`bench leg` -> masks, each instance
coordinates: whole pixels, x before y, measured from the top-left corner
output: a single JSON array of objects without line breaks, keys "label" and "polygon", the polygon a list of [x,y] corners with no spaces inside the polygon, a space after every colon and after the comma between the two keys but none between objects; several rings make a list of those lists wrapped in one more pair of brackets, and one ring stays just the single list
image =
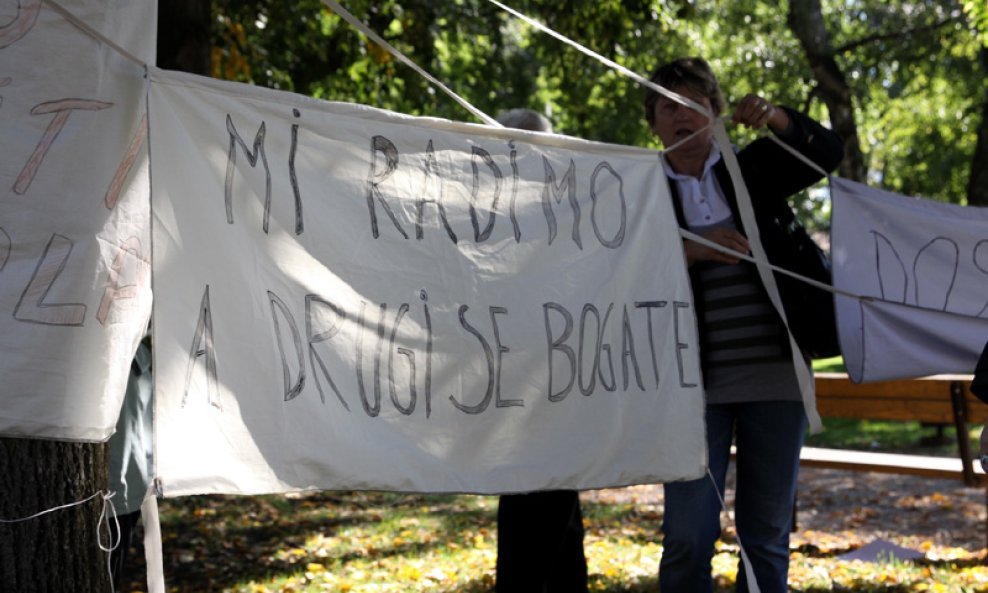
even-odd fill
[{"label": "bench leg", "polygon": [[961,381],[954,381],[949,385],[959,452],[963,465],[962,469],[964,482],[967,486],[973,486],[978,483],[973,468],[973,460],[967,430],[967,416],[965,410],[964,388]]}]

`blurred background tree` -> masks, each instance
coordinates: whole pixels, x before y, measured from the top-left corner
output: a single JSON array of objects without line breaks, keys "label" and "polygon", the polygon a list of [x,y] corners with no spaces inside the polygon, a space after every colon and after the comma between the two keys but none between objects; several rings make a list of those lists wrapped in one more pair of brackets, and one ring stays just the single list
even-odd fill
[{"label": "blurred background tree", "polygon": [[[552,1],[517,0],[512,6],[632,70],[647,76],[657,64],[682,55],[704,55],[719,74],[730,104],[752,91],[829,121],[846,139],[847,156],[838,174],[896,192],[961,204],[988,205],[988,13],[987,0],[731,0],[570,0]],[[560,133],[607,142],[659,147],[645,126],[641,105],[642,90],[634,82],[502,11],[485,0],[348,0],[344,5],[402,52],[490,115],[509,107],[528,106],[547,115]],[[316,0],[212,0],[212,75],[287,90],[325,99],[360,103],[416,115],[472,120],[468,113]],[[825,229],[829,219],[829,201],[818,191],[799,205],[805,220]],[[738,140],[750,138],[742,129]]]}]

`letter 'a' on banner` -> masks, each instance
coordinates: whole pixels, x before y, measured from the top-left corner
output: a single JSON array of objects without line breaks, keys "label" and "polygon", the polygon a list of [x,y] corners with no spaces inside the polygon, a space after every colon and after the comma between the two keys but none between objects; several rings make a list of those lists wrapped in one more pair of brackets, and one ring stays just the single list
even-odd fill
[{"label": "letter 'a' on banner", "polygon": [[[0,14],[0,184],[4,188],[0,205],[0,434],[12,437],[98,442],[108,439],[116,424],[132,359],[150,316],[150,212],[145,110],[145,69],[78,28],[45,1],[3,2]],[[154,62],[156,15],[155,2],[68,0],[62,4],[92,29],[143,60]]]},{"label": "letter 'a' on banner", "polygon": [[375,489],[404,491],[496,493],[559,488],[591,488],[701,477],[707,464],[696,325],[684,258],[665,178],[655,152],[551,135],[394,114],[364,106],[323,102],[292,94],[152,69],[149,96],[155,289],[156,465],[164,496],[214,492],[258,493],[313,489]]},{"label": "letter 'a' on banner", "polygon": [[858,300],[837,294],[836,299],[841,346],[848,372],[855,382],[879,381],[944,373],[971,374],[988,336],[988,208],[967,207],[902,196],[836,177],[831,184],[834,207],[832,238],[835,287],[868,298]]}]

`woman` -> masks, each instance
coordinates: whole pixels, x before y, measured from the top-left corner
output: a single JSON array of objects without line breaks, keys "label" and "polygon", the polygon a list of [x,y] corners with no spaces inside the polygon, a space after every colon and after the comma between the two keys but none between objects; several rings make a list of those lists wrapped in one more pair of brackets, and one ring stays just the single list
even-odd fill
[{"label": "woman", "polygon": [[[739,539],[746,550],[761,590],[766,593],[787,591],[788,546],[799,459],[806,421],[785,328],[769,299],[753,265],[689,240],[683,243],[694,293],[700,334],[705,395],[709,468],[719,490],[723,492],[732,441],[737,447],[737,483],[735,513]],[[662,157],[680,225],[718,244],[746,254],[750,251],[730,179],[706,115],[650,90],[645,95],[645,113],[650,127],[668,149]],[[664,547],[659,573],[661,591],[712,592],[711,559],[720,530],[718,494],[709,478],[665,484]],[[787,198],[818,181],[822,176],[769,138],[758,139],[736,153],[754,208],[763,245],[770,256],[778,245],[777,214],[787,207]],[[833,170],[844,156],[840,138],[807,116],[751,94],[742,99],[733,113],[733,121],[756,129],[766,126],[781,140],[828,171]],[[700,104],[716,117],[724,108],[724,98],[716,78],[705,60],[687,57],[662,66],[655,71],[650,80]],[[738,591],[748,591],[744,566],[738,563]]]}]

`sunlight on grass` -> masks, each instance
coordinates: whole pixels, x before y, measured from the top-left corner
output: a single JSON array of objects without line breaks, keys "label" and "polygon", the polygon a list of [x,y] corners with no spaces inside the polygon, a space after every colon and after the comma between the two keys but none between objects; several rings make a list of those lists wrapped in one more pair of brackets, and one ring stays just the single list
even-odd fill
[{"label": "sunlight on grass", "polygon": [[[192,497],[163,502],[166,567],[171,591],[224,591],[242,593],[289,592],[423,592],[478,593],[493,591],[496,556],[496,497],[366,493],[315,493],[277,497]],[[901,542],[924,551],[928,559],[918,563],[871,564],[840,561],[837,556],[862,544],[845,534],[827,534],[808,531],[794,534],[790,583],[791,590],[805,593],[841,590],[893,592],[934,591],[957,592],[988,591],[988,568],[980,565],[983,549],[975,552],[934,546],[931,542]],[[591,592],[640,593],[656,591],[660,546],[661,508],[651,505],[593,503],[585,503],[586,547]],[[738,547],[729,529],[713,560],[715,589],[718,593],[732,590],[737,576]]]}]

